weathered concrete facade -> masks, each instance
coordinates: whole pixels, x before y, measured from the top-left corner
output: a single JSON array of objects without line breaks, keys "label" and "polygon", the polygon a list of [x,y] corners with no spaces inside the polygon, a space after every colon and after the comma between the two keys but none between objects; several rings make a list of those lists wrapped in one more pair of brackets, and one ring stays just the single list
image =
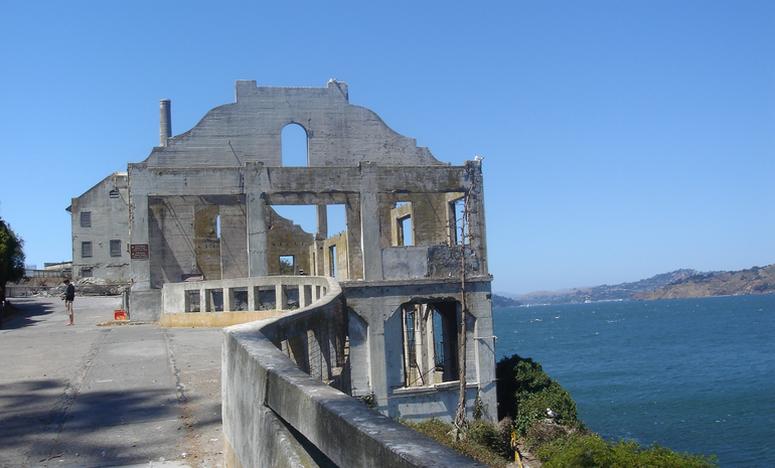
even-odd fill
[{"label": "weathered concrete facade", "polygon": [[[288,88],[258,87],[254,81],[237,81],[235,102],[211,109],[193,129],[172,137],[169,101],[161,102],[160,143],[144,161],[128,165],[130,272],[131,279],[130,314],[139,319],[159,318],[159,314],[198,314],[219,313],[217,323],[230,323],[226,313],[281,315],[321,297],[309,288],[324,277],[340,286],[341,315],[346,322],[338,338],[336,363],[344,370],[337,387],[349,395],[367,398],[384,415],[409,419],[451,418],[456,410],[461,353],[465,352],[468,409],[478,400],[487,419],[497,415],[494,370],[495,360],[486,241],[481,161],[469,161],[460,167],[441,163],[426,149],[390,129],[373,111],[349,103],[347,84],[331,80],[325,88]],[[301,125],[307,134],[307,166],[291,167],[283,163],[281,137],[284,126]],[[275,212],[276,205],[309,205],[317,208],[317,232],[307,232]],[[310,330],[301,338],[276,336],[271,340],[306,373],[316,374],[302,358],[309,350],[306,337],[318,333]],[[267,291],[265,277],[309,274],[311,283],[299,282],[293,299],[279,283]],[[345,232],[328,233],[327,206],[342,205],[346,216]],[[461,348],[458,333],[464,319],[468,329],[465,351]]]},{"label": "weathered concrete facade", "polygon": [[72,250],[72,273],[74,278],[95,277],[117,282],[127,282],[129,278],[128,225],[129,213],[128,204],[129,196],[127,174],[117,172],[107,177],[78,197],[71,200],[71,204],[67,209],[71,214]]}]

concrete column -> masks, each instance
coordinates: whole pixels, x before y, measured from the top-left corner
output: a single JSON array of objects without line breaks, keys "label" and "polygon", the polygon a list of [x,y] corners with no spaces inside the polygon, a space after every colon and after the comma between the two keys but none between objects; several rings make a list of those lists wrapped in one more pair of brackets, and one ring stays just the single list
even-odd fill
[{"label": "concrete column", "polygon": [[168,99],[164,99],[160,101],[160,125],[159,129],[160,135],[160,146],[165,147],[167,146],[167,140],[171,135],[171,101]]},{"label": "concrete column", "polygon": [[[359,195],[347,195],[346,215],[348,230],[346,238],[347,244],[347,261],[348,279],[353,280],[363,279],[363,261],[361,239],[361,215]],[[328,276],[328,263],[324,261],[323,275]],[[328,253],[326,250],[326,257]]]},{"label": "concrete column", "polygon": [[223,310],[224,312],[228,311],[232,311],[232,288],[225,287],[222,289],[223,299]]},{"label": "concrete column", "polygon": [[484,203],[483,182],[481,161],[466,161],[466,169],[473,178],[473,187],[469,196],[469,231],[471,234],[471,247],[473,251],[477,256],[479,260],[481,268],[480,274],[483,276],[488,274],[486,235],[486,227],[484,207]]},{"label": "concrete column", "polygon": [[247,239],[248,261],[248,277],[264,276],[268,275],[267,251],[267,222],[268,208],[262,195],[264,187],[268,187],[267,175],[262,163],[246,162],[244,178],[246,197]]},{"label": "concrete column", "polygon": [[299,288],[299,305],[301,309],[307,305],[306,289],[304,285],[300,283]]},{"label": "concrete column", "polygon": [[370,356],[385,356],[385,337],[384,322],[370,323],[367,330],[368,336],[366,344],[368,348],[369,379],[371,384],[371,389],[375,396],[380,412],[387,415],[388,405],[388,389],[385,358],[372,360],[371,361]]},{"label": "concrete column", "polygon": [[256,309],[256,300],[255,302],[256,296],[256,288],[253,286],[249,285],[248,288],[248,311],[255,311]]},{"label": "concrete column", "polygon": [[328,238],[327,210],[327,206],[323,204],[317,206],[317,239],[322,240]]},{"label": "concrete column", "polygon": [[285,310],[285,300],[284,295],[283,288],[282,284],[275,284],[275,294],[276,310]]},{"label": "concrete column", "polygon": [[309,375],[319,380],[322,380],[322,357],[320,344],[316,336],[315,330],[307,330],[307,347],[309,367]]},{"label": "concrete column", "polygon": [[378,188],[376,177],[376,164],[366,162],[360,164],[362,174],[361,181],[360,199],[361,229],[361,244],[363,259],[363,279],[367,281],[383,280],[382,261],[380,239],[379,207],[377,197]]},{"label": "concrete column", "polygon": [[208,300],[207,293],[206,289],[202,288],[201,288],[199,292],[200,296],[200,312],[207,312],[208,310]]},{"label": "concrete column", "polygon": [[[130,206],[131,214],[130,218],[131,222],[130,231],[130,244],[149,245],[149,236],[148,217],[149,213],[147,196],[141,194],[132,197]],[[130,270],[132,282],[132,291],[150,289],[150,251],[149,257],[144,259],[136,258],[130,260]]]}]

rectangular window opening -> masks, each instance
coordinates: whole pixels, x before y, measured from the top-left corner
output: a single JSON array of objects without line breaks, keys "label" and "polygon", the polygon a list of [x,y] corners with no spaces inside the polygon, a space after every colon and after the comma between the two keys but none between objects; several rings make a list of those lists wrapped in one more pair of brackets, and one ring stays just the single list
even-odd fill
[{"label": "rectangular window opening", "polygon": [[413,231],[413,225],[411,216],[405,216],[397,220],[398,224],[398,246],[414,246]]},{"label": "rectangular window opening", "polygon": [[201,311],[200,302],[200,290],[186,290],[185,293],[185,313],[199,312]]},{"label": "rectangular window opening", "polygon": [[276,310],[276,295],[274,286],[259,286],[254,288],[255,298],[255,306],[256,310]]},{"label": "rectangular window opening", "polygon": [[80,213],[80,226],[84,228],[88,228],[92,226],[92,222],[91,213],[90,211],[83,211],[81,212]]},{"label": "rectangular window opening", "polygon": [[118,189],[113,189],[109,191],[109,198],[114,199],[119,198],[119,196],[120,194]]},{"label": "rectangular window opening", "polygon": [[404,368],[404,387],[425,386],[457,380],[459,376],[458,367],[458,345],[459,305],[455,300],[420,304],[405,304],[402,309],[403,352]]},{"label": "rectangular window opening", "polygon": [[81,271],[81,276],[82,278],[86,278],[93,277],[93,269],[91,268],[81,268],[80,273]]},{"label": "rectangular window opening", "polygon": [[464,197],[450,202],[450,237],[453,245],[466,245],[470,243],[470,238],[467,220],[465,214],[465,202]]},{"label": "rectangular window opening", "polygon": [[335,278],[336,278],[337,274],[337,250],[336,245],[331,245],[329,248],[329,276]]},{"label": "rectangular window opening", "polygon": [[113,257],[121,257],[122,255],[122,248],[121,250],[122,245],[120,244],[122,244],[121,240],[110,240],[110,256]]},{"label": "rectangular window opening", "polygon": [[223,312],[223,307],[224,303],[223,298],[223,288],[218,288],[216,289],[209,289],[205,290],[206,294],[206,303],[205,312]]},{"label": "rectangular window opening", "polygon": [[81,244],[81,257],[84,258],[88,258],[92,257],[93,254],[92,243],[91,241],[83,241]]},{"label": "rectangular window opening", "polygon": [[279,269],[281,275],[293,275],[296,273],[295,257],[292,255],[281,255],[279,258]]},{"label": "rectangular window opening", "polygon": [[235,288],[229,288],[230,300],[230,311],[248,311],[248,291],[247,287],[237,287]]},{"label": "rectangular window opening", "polygon": [[293,285],[283,285],[282,289],[284,305],[283,310],[290,310],[297,309],[300,307],[299,298],[299,286]]}]

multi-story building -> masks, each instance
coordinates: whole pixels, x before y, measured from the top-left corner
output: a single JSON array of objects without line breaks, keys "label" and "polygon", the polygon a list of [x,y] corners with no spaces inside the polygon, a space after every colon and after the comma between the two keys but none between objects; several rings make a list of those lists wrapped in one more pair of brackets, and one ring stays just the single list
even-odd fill
[{"label": "multi-story building", "polygon": [[71,213],[72,245],[72,274],[74,279],[91,277],[102,278],[110,282],[127,282],[129,278],[129,252],[128,247],[129,231],[128,227],[129,217],[128,200],[129,196],[128,179],[126,172],[116,172],[108,176],[78,197],[72,199],[71,204],[65,209]]}]

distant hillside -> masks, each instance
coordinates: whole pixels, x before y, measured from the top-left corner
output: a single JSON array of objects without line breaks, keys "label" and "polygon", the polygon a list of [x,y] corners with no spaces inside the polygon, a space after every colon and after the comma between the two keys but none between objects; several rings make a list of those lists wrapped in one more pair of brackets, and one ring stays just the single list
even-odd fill
[{"label": "distant hillside", "polygon": [[682,269],[658,275],[642,280],[634,282],[557,291],[541,291],[515,296],[518,301],[524,304],[562,304],[604,301],[629,300],[643,300],[677,298],[775,293],[775,264],[762,267],[756,267],[739,271],[700,272],[690,269]]},{"label": "distant hillside", "polygon": [[652,291],[677,281],[685,279],[697,274],[696,270],[681,269],[672,272],[656,275],[649,278],[634,282],[623,283],[612,285],[606,285],[558,291],[547,291],[533,292],[518,296],[519,301],[528,304],[551,304],[582,303],[588,301],[609,301],[634,299],[636,294]]},{"label": "distant hillside", "polygon": [[659,299],[735,295],[775,293],[775,264],[762,267],[758,267],[737,271],[708,272],[704,273],[699,272],[650,291],[645,291],[635,295],[635,299]]},{"label": "distant hillside", "polygon": [[516,307],[521,305],[521,302],[514,299],[496,294],[492,294],[492,305],[495,307]]}]

